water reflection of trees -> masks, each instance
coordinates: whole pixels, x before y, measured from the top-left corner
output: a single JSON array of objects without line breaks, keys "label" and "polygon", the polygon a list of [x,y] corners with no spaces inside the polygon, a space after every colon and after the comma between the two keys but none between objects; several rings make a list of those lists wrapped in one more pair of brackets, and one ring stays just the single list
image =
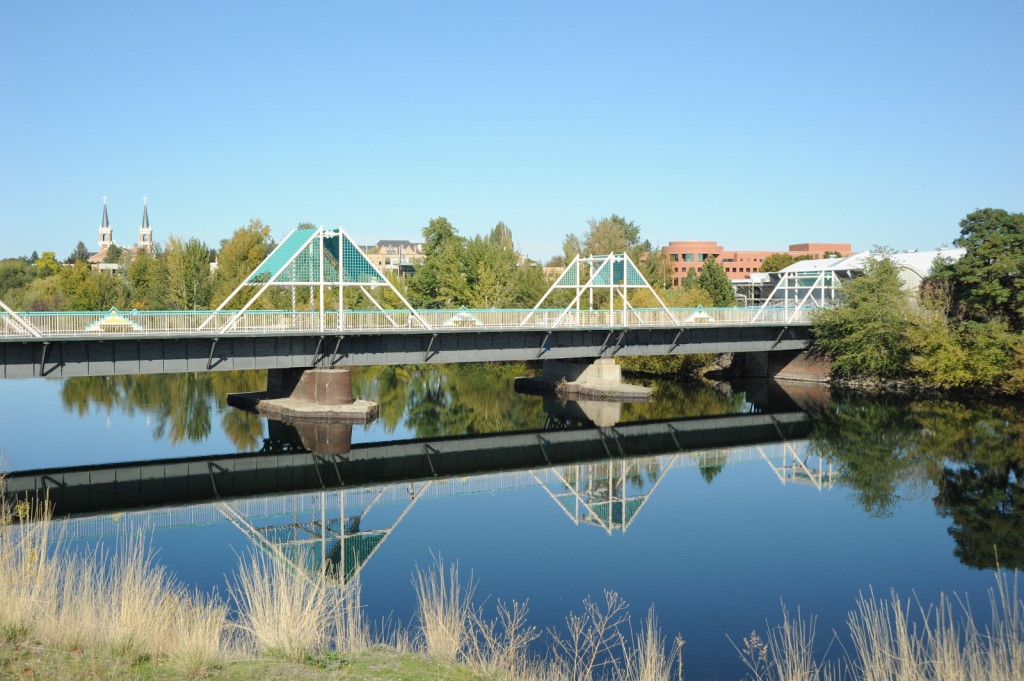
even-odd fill
[{"label": "water reflection of trees", "polygon": [[[434,437],[461,434],[475,434],[545,428],[546,417],[542,400],[537,396],[515,394],[514,378],[537,372],[525,363],[363,367],[354,371],[353,382],[356,395],[379,402],[379,420],[389,433],[402,424],[417,437]],[[622,404],[622,421],[633,421],[710,416],[742,412],[744,404],[743,395],[723,392],[705,383],[681,384],[670,381],[655,381],[655,399],[648,402]]]},{"label": "water reflection of trees", "polygon": [[185,442],[201,442],[211,434],[214,412],[219,416],[221,428],[235,446],[241,451],[258,450],[263,438],[263,425],[260,417],[227,406],[225,400],[228,393],[260,390],[266,388],[266,373],[262,371],[168,374],[69,378],[61,385],[61,400],[66,409],[80,416],[87,416],[93,409],[101,411],[122,410],[131,417],[142,411],[151,419],[154,439],[170,441],[174,444]]},{"label": "water reflection of trees", "polygon": [[811,438],[814,448],[839,466],[843,483],[854,489],[863,508],[873,515],[888,515],[900,499],[900,490],[915,484],[931,487],[936,510],[952,522],[949,532],[956,544],[955,555],[967,566],[984,569],[1000,565],[1010,568],[1024,568],[1024,412],[1019,406],[1006,404],[969,404],[948,400],[912,401],[854,397],[837,400],[834,408],[816,418]]},{"label": "water reflection of trees", "polygon": [[[533,367],[523,363],[432,366],[417,365],[352,368],[354,393],[361,398],[376,401],[379,406],[378,422],[388,434],[401,427],[422,438],[545,428],[546,415],[542,398],[514,393],[514,379],[535,372]],[[202,441],[210,435],[218,419],[222,430],[239,450],[252,451],[262,446],[263,426],[260,417],[226,406],[225,399],[228,393],[258,391],[266,388],[266,371],[248,371],[126,376],[69,378],[61,386],[61,398],[66,409],[82,416],[98,411],[122,410],[130,416],[142,411],[152,420],[154,438],[178,443]],[[622,421],[632,421],[709,416],[742,412],[744,396],[717,390],[706,383],[684,384],[654,381],[656,399],[643,403],[627,403],[622,406]]]}]

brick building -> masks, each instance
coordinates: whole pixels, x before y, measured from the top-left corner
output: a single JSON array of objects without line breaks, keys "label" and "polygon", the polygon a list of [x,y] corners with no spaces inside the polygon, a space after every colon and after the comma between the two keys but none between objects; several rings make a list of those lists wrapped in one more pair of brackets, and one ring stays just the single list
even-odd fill
[{"label": "brick building", "polygon": [[713,256],[732,280],[747,279],[754,273],[758,272],[761,265],[768,256],[777,253],[785,253],[795,257],[808,257],[818,259],[828,256],[846,257],[852,254],[851,243],[805,243],[789,245],[788,250],[770,250],[754,251],[726,250],[715,241],[673,241],[662,249],[673,286],[678,286],[681,280],[686,277],[691,268],[697,275],[702,271],[704,262]]}]

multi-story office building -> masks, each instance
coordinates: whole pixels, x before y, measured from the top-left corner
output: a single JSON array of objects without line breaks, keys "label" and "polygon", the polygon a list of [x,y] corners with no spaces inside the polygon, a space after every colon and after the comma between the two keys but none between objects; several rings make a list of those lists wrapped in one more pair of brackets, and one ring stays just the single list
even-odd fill
[{"label": "multi-story office building", "polygon": [[726,250],[715,241],[673,241],[662,249],[673,286],[678,286],[692,268],[697,275],[701,272],[705,261],[713,256],[732,280],[749,279],[752,274],[758,272],[765,259],[774,253],[785,253],[791,256],[818,259],[826,257],[844,257],[852,254],[851,243],[806,243],[789,245],[787,250],[762,250],[756,251]]}]

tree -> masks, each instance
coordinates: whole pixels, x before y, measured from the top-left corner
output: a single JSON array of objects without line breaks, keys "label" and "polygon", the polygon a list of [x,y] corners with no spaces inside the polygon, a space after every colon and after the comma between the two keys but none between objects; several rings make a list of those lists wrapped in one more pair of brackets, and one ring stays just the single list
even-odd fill
[{"label": "tree", "polygon": [[731,307],[736,305],[735,292],[725,271],[717,262],[715,258],[711,257],[704,262],[703,268],[697,279],[697,285],[710,296],[713,307]]},{"label": "tree", "polygon": [[247,226],[237,229],[229,239],[222,240],[218,256],[213,288],[213,300],[220,302],[227,298],[243,280],[247,276],[264,260],[270,251],[271,238],[269,225],[265,225],[258,219],[252,219]]},{"label": "tree", "polygon": [[60,265],[56,260],[54,252],[43,252],[42,256],[38,258],[34,262],[40,277],[47,277],[56,274],[60,271]]},{"label": "tree", "polygon": [[961,235],[953,242],[966,250],[965,255],[946,269],[945,274],[951,278],[954,300],[964,306],[969,316],[984,321],[997,317],[1004,318],[1014,331],[1024,330],[1024,213],[1009,213],[1004,210],[987,208],[969,214],[960,223]]},{"label": "tree", "polygon": [[73,264],[80,261],[87,261],[90,255],[88,250],[83,241],[79,241],[75,248],[68,257],[66,261],[67,264]]},{"label": "tree", "polygon": [[615,253],[626,253],[649,282],[660,283],[666,274],[660,252],[653,248],[649,240],[640,240],[641,230],[639,225],[613,213],[610,217],[588,220],[588,230],[581,236],[569,233],[563,241],[563,253],[566,263],[578,254],[583,255],[605,255]]},{"label": "tree", "polygon": [[6,299],[8,292],[27,286],[37,276],[37,270],[31,265],[25,263],[21,258],[13,258],[11,259],[0,260],[0,299]]},{"label": "tree", "polygon": [[819,312],[815,318],[813,328],[815,348],[832,358],[832,371],[839,374],[891,377],[905,374],[909,367],[912,347],[911,330],[914,322],[910,298],[900,279],[898,266],[888,257],[876,255],[867,260],[863,275],[843,284],[837,306]]},{"label": "tree", "polygon": [[180,238],[172,235],[167,238],[165,255],[168,275],[168,302],[173,309],[197,310],[208,308],[211,296],[211,287],[209,263],[210,250],[206,244],[194,237],[183,244]]},{"label": "tree", "polygon": [[112,244],[108,247],[103,263],[118,263],[122,256],[124,250],[115,244]]},{"label": "tree", "polygon": [[62,269],[57,278],[61,297],[61,309],[81,311],[98,311],[124,307],[124,290],[121,278],[116,273],[98,272],[91,269],[87,263],[81,261]]},{"label": "tree", "polygon": [[774,253],[765,258],[758,271],[763,273],[772,272],[777,272],[797,262],[805,260],[812,259],[810,255],[794,256],[787,253]]},{"label": "tree", "polygon": [[140,309],[157,310],[166,309],[168,305],[167,294],[168,274],[165,259],[162,253],[158,252],[151,253],[148,249],[140,249],[139,254],[123,269],[126,288],[127,305],[131,308]]},{"label": "tree", "polygon": [[423,230],[425,258],[409,281],[410,301],[416,307],[453,308],[468,304],[470,300],[470,292],[467,277],[467,262],[465,242],[446,218],[440,217],[431,220]]}]

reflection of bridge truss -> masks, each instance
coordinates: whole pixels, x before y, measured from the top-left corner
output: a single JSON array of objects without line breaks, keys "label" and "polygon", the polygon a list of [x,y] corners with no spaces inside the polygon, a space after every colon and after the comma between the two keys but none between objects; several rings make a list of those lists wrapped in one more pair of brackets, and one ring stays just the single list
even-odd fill
[{"label": "reflection of bridge truss", "polygon": [[829,463],[811,455],[805,441],[625,458],[613,428],[601,437],[609,458],[591,462],[503,472],[460,478],[449,478],[215,502],[109,515],[73,518],[63,522],[61,530],[67,539],[85,539],[111,535],[127,529],[158,529],[230,522],[257,546],[298,570],[313,574],[326,573],[343,583],[350,583],[420,500],[509,491],[541,487],[574,524],[597,526],[609,534],[627,531],[670,470],[766,461],[782,484],[804,483],[823,490],[832,488],[836,475]]},{"label": "reflection of bridge truss", "polygon": [[671,469],[675,467],[681,455],[676,454],[651,459],[615,460],[550,469],[559,483],[553,486],[534,474],[537,482],[577,526],[582,522],[598,526],[612,534],[613,530],[626,531],[648,499]]},{"label": "reflection of bridge truss", "polygon": [[344,585],[356,579],[361,569],[429,488],[431,481],[403,485],[407,494],[407,499],[397,516],[388,522],[367,525],[366,517],[382,498],[386,488],[381,489],[366,502],[364,494],[357,498],[358,511],[348,514],[345,490],[323,491],[311,496],[309,507],[294,512],[291,522],[262,525],[246,518],[229,503],[218,503],[218,510],[256,545],[299,572],[314,574],[327,574]]},{"label": "reflection of bridge truss", "polygon": [[782,450],[781,463],[775,464],[761,446],[756,447],[762,457],[772,468],[782,484],[801,484],[812,485],[820,491],[824,489],[831,489],[835,483],[836,473],[831,462],[826,462],[822,457],[817,457],[816,465],[811,462],[812,456],[808,453],[802,458],[790,442],[783,442],[778,445]]}]

